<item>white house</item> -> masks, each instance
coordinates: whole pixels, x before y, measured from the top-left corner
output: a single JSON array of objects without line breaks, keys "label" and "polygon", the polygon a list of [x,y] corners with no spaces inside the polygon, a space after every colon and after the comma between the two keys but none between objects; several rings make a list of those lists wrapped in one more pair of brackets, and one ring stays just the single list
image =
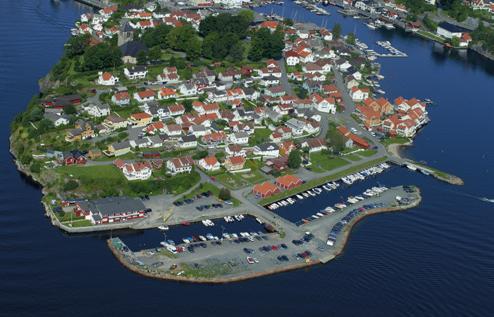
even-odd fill
[{"label": "white house", "polygon": [[274,143],[265,143],[254,147],[254,152],[253,150],[254,155],[259,155],[265,157],[270,157],[274,158],[279,156],[279,146]]},{"label": "white house", "polygon": [[84,111],[89,115],[95,117],[105,117],[109,115],[110,113],[110,108],[108,105],[104,104],[105,105],[99,104],[89,104],[84,106],[83,107]]},{"label": "white house", "polygon": [[124,68],[124,75],[130,80],[140,79],[144,79],[145,78],[147,74],[147,70],[146,67],[138,65],[137,66],[133,66],[129,68]]},{"label": "white house", "polygon": [[218,161],[215,156],[209,156],[199,160],[198,164],[203,170],[211,172],[212,171],[216,171],[220,169],[221,167],[220,163]]},{"label": "white house", "polygon": [[114,162],[116,166],[121,169],[126,179],[130,181],[135,180],[146,180],[150,178],[152,174],[152,170],[151,165],[147,162],[142,162],[126,163],[122,160],[118,160]]},{"label": "white house", "polygon": [[245,132],[236,132],[238,133],[233,133],[229,135],[229,139],[231,143],[241,145],[248,144],[249,140],[249,135]]},{"label": "white house", "polygon": [[369,89],[367,88],[363,88],[353,87],[350,92],[353,101],[362,101],[368,98],[370,93]]},{"label": "white house", "polygon": [[119,78],[108,72],[99,72],[98,74],[98,78],[97,82],[99,85],[108,86],[112,86],[119,82]]},{"label": "white house", "polygon": [[174,175],[182,173],[190,173],[194,164],[192,158],[188,157],[177,157],[179,158],[174,158],[168,161],[167,162],[166,167],[167,165],[167,170],[170,174]]}]

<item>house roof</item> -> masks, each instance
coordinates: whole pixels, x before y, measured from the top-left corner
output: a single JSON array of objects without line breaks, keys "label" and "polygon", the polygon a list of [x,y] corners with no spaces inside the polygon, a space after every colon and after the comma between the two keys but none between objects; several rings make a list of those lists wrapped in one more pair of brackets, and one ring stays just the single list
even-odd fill
[{"label": "house roof", "polygon": [[276,183],[284,187],[288,187],[302,183],[302,180],[299,178],[293,175],[283,175],[285,176],[281,176],[276,179]]},{"label": "house roof", "polygon": [[268,194],[271,194],[276,192],[279,191],[279,190],[276,185],[266,181],[266,182],[258,184],[257,184],[253,187],[253,191],[264,196]]}]

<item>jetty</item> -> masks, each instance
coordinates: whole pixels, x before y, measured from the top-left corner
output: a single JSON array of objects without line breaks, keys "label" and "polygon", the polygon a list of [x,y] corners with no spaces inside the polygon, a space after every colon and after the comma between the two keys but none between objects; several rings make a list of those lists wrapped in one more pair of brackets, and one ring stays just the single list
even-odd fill
[{"label": "jetty", "polygon": [[113,3],[109,1],[105,0],[75,0],[75,1],[92,7],[96,9],[102,9],[108,6],[114,5],[113,4]]}]

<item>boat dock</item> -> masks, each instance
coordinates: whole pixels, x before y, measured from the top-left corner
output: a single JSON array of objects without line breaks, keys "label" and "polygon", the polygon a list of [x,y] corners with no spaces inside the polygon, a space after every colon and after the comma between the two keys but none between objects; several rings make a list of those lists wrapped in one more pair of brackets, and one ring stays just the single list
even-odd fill
[{"label": "boat dock", "polygon": [[390,52],[391,53],[385,54],[375,53],[375,56],[382,57],[407,57],[408,55],[392,46],[392,44],[388,41],[377,41],[376,44]]},{"label": "boat dock", "polygon": [[304,0],[295,0],[294,3],[298,5],[302,6],[313,13],[317,14],[318,15],[330,15],[330,14],[327,10],[309,2]]},{"label": "boat dock", "polygon": [[113,4],[113,3],[109,1],[105,0],[106,1],[96,0],[75,0],[75,1],[92,7],[98,9],[102,9],[108,6],[114,5]]}]

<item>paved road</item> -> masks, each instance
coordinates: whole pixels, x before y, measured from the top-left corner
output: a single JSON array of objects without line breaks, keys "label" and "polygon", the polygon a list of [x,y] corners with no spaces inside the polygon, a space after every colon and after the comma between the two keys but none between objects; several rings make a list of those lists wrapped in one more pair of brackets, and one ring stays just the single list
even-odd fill
[{"label": "paved road", "polygon": [[286,59],[282,58],[277,61],[279,65],[281,70],[282,76],[280,79],[280,82],[283,87],[288,95],[293,96],[294,94],[293,89],[291,85],[288,80],[288,77],[286,68],[285,64],[285,60]]}]

